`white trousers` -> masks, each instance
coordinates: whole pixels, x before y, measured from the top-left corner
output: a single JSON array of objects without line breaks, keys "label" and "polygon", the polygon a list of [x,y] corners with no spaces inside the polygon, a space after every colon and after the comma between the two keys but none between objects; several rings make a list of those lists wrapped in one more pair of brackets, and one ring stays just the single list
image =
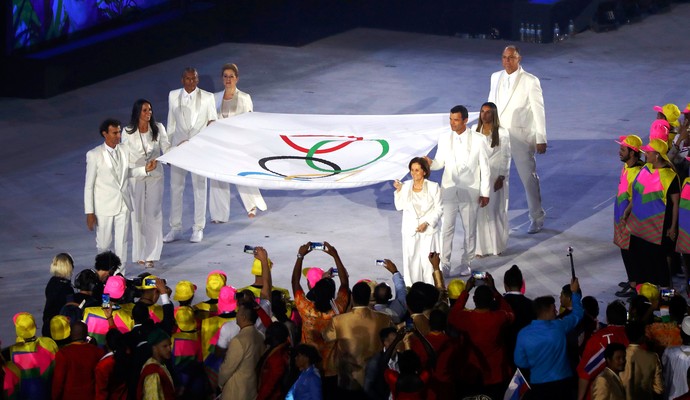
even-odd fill
[{"label": "white trousers", "polygon": [[[186,178],[188,171],[171,165],[171,196],[170,225],[171,229],[182,230],[182,219],[183,195]],[[193,173],[191,173],[194,201],[194,221],[193,230],[201,230],[205,229],[206,217],[207,185],[207,178]]]},{"label": "white trousers", "polygon": [[535,145],[519,139],[511,134],[510,139],[512,158],[517,170],[525,190],[529,212],[530,221],[544,222],[545,212],[542,207],[540,189],[539,178],[536,172],[536,162],[535,155],[536,149]]},{"label": "white trousers", "polygon": [[124,274],[126,264],[128,260],[127,258],[128,248],[127,242],[130,213],[124,205],[122,207],[123,211],[114,216],[105,216],[96,214],[97,221],[96,234],[96,242],[97,250],[99,254],[106,251],[111,250],[121,259],[122,265],[120,271]]},{"label": "white trousers", "polygon": [[[209,208],[211,220],[219,222],[228,222],[230,214],[230,184],[225,182],[210,180],[209,199]],[[242,186],[236,186],[245,209],[248,214],[254,208],[264,211],[268,208],[258,188]]]},{"label": "white trousers", "polygon": [[459,214],[464,232],[464,247],[461,259],[461,267],[464,269],[468,268],[475,257],[477,216],[479,207],[479,190],[475,189],[456,187],[442,189],[443,214],[442,221],[442,248],[441,261],[442,265],[450,267],[450,271],[451,275],[461,271],[457,271],[452,268],[450,262],[457,217]]},{"label": "white trousers", "polygon": [[130,187],[132,191],[132,200],[133,210],[131,214],[133,243],[132,250],[132,261],[159,261],[163,244],[162,221],[162,203],[164,179],[162,174],[157,176],[151,176],[143,178],[130,178]]}]

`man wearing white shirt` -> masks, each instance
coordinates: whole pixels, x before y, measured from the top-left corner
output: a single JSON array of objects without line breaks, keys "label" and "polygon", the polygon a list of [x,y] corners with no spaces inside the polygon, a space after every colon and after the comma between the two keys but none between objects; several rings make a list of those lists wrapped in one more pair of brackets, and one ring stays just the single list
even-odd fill
[{"label": "man wearing white shirt", "polygon": [[[443,216],[442,249],[441,259],[443,272],[450,275],[469,275],[471,271],[470,265],[475,257],[477,214],[480,207],[484,207],[489,203],[490,183],[490,176],[487,143],[483,135],[467,128],[468,112],[464,106],[459,105],[452,108],[450,112],[450,126],[452,132],[442,134],[439,140],[436,155],[433,161],[426,157],[433,171],[444,168],[441,185],[442,189]],[[463,225],[464,235],[464,247],[459,269],[452,269],[450,263],[456,218],[459,214]]]},{"label": "man wearing white shirt", "polygon": [[[181,145],[193,137],[209,124],[217,119],[214,97],[212,93],[202,90],[197,87],[199,79],[196,69],[188,67],[183,71],[182,80],[183,88],[174,90],[169,93],[169,107],[167,128],[172,147]],[[167,243],[180,239],[182,231],[182,201],[187,171],[175,166],[171,166],[171,192],[170,231],[163,239]],[[191,173],[194,198],[194,219],[193,232],[190,238],[190,242],[200,242],[203,238],[203,231],[206,221],[207,183],[207,178],[197,174]]]},{"label": "man wearing white shirt", "polygon": [[121,136],[121,123],[114,119],[106,119],[100,125],[100,133],[105,142],[86,153],[87,162],[84,191],[84,204],[87,228],[91,231],[96,230],[96,240],[97,250],[99,254],[114,247],[114,251],[121,260],[123,266],[118,272],[124,273],[124,267],[127,261],[127,250],[128,222],[132,208],[128,183],[128,177],[146,176],[149,172],[155,169],[157,164],[156,160],[149,161],[144,167],[129,168],[129,162],[128,151],[120,146]]},{"label": "man wearing white shirt", "polygon": [[687,372],[690,367],[690,316],[685,316],[680,326],[681,330],[680,336],[682,340],[682,346],[667,347],[664,351],[661,359],[664,378],[664,386],[666,390],[667,397],[663,397],[670,400],[680,396],[688,392],[688,388]]},{"label": "man wearing white shirt", "polygon": [[496,103],[501,126],[509,130],[510,138],[511,154],[526,192],[530,222],[528,233],[533,234],[542,230],[546,212],[542,209],[539,180],[536,170],[535,152],[539,154],[545,153],[547,147],[544,104],[539,78],[523,70],[520,64],[521,58],[519,50],[515,45],[505,47],[502,56],[504,70],[492,73],[490,91],[487,101]]}]

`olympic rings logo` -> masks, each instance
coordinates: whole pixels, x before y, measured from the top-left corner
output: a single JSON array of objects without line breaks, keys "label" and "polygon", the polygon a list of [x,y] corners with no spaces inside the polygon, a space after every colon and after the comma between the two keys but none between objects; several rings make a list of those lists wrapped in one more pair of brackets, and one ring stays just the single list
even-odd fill
[{"label": "olympic rings logo", "polygon": [[[335,135],[279,135],[283,142],[293,149],[306,155],[302,156],[281,155],[261,158],[258,162],[259,166],[266,172],[240,172],[238,176],[260,175],[305,181],[330,177],[344,173],[357,173],[363,168],[379,160],[388,154],[390,147],[388,141],[381,139],[366,139],[362,137]],[[337,152],[356,142],[374,142],[381,146],[379,154],[369,161],[350,168],[344,168],[332,161],[316,156]],[[307,174],[289,174],[280,172],[269,167],[269,163],[277,160],[304,160],[307,166],[316,172]],[[294,142],[291,138],[326,138],[317,142],[309,148],[301,146]]]}]

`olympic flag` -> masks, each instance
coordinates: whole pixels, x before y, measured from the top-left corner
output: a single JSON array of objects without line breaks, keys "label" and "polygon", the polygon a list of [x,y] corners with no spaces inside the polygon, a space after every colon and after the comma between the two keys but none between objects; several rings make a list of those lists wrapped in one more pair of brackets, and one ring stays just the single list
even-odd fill
[{"label": "olympic flag", "polygon": [[[267,189],[301,190],[308,189],[340,189],[366,186],[389,180],[400,179],[408,173],[408,163],[413,157],[426,155],[435,147],[441,133],[449,133],[448,114],[376,115],[311,115],[252,112],[214,122],[188,141],[172,149],[158,160],[209,178],[230,183]],[[477,119],[477,113],[471,113],[470,121]]]}]

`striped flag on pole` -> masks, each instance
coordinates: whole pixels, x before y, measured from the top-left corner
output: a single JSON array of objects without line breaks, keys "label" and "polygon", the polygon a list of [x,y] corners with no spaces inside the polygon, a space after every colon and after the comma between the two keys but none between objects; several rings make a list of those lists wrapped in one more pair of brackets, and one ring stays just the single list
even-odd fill
[{"label": "striped flag on pole", "polygon": [[519,369],[517,369],[511,380],[506,391],[504,396],[504,400],[520,400],[524,395],[530,388],[526,380]]}]

